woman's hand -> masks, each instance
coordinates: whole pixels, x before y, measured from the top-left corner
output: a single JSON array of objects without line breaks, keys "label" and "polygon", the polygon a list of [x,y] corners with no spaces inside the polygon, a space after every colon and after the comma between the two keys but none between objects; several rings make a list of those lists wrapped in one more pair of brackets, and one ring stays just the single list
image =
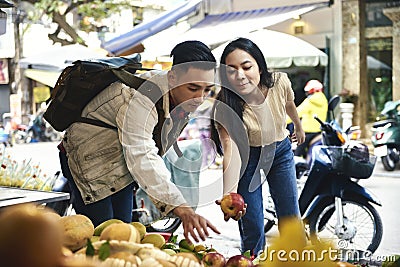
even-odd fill
[{"label": "woman's hand", "polygon": [[[231,218],[237,221],[243,217],[246,213],[247,205],[245,202],[243,209],[238,211],[234,216],[232,216],[224,212],[224,220],[227,221]],[[220,200],[216,200],[215,202],[216,204],[221,206],[222,199]]]},{"label": "woman's hand", "polygon": [[305,142],[305,133],[303,129],[301,128],[303,127],[295,127],[295,131],[294,135],[295,135],[294,137],[297,141],[298,145],[299,145]]},{"label": "woman's hand", "polygon": [[201,216],[195,213],[191,207],[184,205],[180,205],[182,206],[177,207],[173,210],[174,214],[178,216],[181,220],[183,225],[185,239],[191,242],[191,238],[195,241],[199,243],[200,239],[204,241],[209,235],[208,228],[209,228],[219,235],[220,233],[215,226],[211,224],[208,220]]}]

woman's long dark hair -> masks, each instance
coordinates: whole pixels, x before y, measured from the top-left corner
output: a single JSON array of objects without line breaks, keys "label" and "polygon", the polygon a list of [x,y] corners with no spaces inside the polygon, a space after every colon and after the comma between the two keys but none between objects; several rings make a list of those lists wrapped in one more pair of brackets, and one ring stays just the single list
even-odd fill
[{"label": "woman's long dark hair", "polygon": [[[242,97],[233,90],[228,80],[226,72],[226,59],[228,55],[237,49],[243,50],[252,56],[255,60],[261,73],[260,76],[260,86],[268,88],[272,88],[274,85],[274,79],[272,73],[268,71],[268,70],[265,58],[261,50],[255,43],[248,39],[244,38],[238,38],[229,43],[225,48],[221,56],[219,73],[221,82],[221,89],[217,96],[212,112],[212,118],[215,118],[215,112],[218,112],[216,108],[219,101],[230,107],[239,117],[243,122],[243,114],[245,102]],[[211,124],[211,138],[215,143],[218,154],[222,155],[223,153],[218,133],[213,122]],[[228,123],[227,125],[232,125]]]}]

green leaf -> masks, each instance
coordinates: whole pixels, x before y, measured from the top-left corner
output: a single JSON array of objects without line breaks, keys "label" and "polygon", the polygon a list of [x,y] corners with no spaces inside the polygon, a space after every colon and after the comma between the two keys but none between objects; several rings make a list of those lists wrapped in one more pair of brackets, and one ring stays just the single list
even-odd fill
[{"label": "green leaf", "polygon": [[251,254],[250,250],[248,250],[244,252],[243,255],[244,256],[250,259],[251,259]]},{"label": "green leaf", "polygon": [[95,254],[95,250],[92,243],[90,239],[87,239],[87,242],[86,255],[90,256],[94,256]]},{"label": "green leaf", "polygon": [[107,241],[101,245],[99,249],[99,258],[102,262],[103,261],[109,257],[110,253],[110,245],[108,241]]},{"label": "green leaf", "polygon": [[187,252],[192,253],[194,252],[185,248],[179,247],[179,251],[182,252]]},{"label": "green leaf", "polygon": [[171,237],[169,242],[172,243],[177,243],[178,236],[176,235],[172,235],[172,237]]}]

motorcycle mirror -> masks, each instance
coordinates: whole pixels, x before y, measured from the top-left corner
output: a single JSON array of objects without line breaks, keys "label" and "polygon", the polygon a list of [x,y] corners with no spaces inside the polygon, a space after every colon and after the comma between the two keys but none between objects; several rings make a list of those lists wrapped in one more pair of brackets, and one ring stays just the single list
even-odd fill
[{"label": "motorcycle mirror", "polygon": [[339,103],[340,101],[340,97],[339,95],[335,95],[331,98],[330,99],[328,103],[328,111],[330,111],[333,119],[334,117],[335,119],[334,110]]},{"label": "motorcycle mirror", "polygon": [[340,101],[340,97],[339,95],[335,95],[329,100],[328,105],[328,110],[333,111],[339,103]]}]

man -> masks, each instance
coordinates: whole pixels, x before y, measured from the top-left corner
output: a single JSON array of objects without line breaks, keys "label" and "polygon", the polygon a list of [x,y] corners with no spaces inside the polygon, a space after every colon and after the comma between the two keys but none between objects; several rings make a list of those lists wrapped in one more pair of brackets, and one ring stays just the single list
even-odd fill
[{"label": "man", "polygon": [[313,138],[320,134],[321,131],[319,122],[313,118],[316,116],[322,121],[326,121],[328,108],[328,102],[326,97],[323,92],[323,86],[321,82],[317,80],[309,80],[304,89],[307,97],[297,108],[298,115],[301,119],[303,129],[305,132],[305,142],[297,146],[294,154],[301,157],[306,158],[309,145]]},{"label": "man", "polygon": [[[181,193],[170,180],[171,176],[161,157],[171,146],[179,153],[176,140],[187,121],[189,113],[194,111],[211,91],[214,85],[216,60],[207,46],[197,41],[187,41],[177,45],[172,51],[173,67],[167,72],[149,72],[141,75],[149,80],[138,88],[130,88],[120,82],[113,83],[93,99],[82,112],[82,116],[104,122],[117,127],[117,131],[84,123],[74,123],[67,129],[63,143],[68,159],[69,168],[74,181],[72,193],[76,212],[88,216],[96,226],[107,219],[116,218],[127,222],[131,221],[133,192],[135,181],[146,192],[163,215],[172,213],[182,220],[185,238],[189,240],[189,234],[196,242],[209,236],[208,228],[219,234],[217,229],[207,220],[196,213],[186,202]],[[154,95],[146,95],[151,89],[154,83],[161,91],[160,97],[154,100]]]}]

